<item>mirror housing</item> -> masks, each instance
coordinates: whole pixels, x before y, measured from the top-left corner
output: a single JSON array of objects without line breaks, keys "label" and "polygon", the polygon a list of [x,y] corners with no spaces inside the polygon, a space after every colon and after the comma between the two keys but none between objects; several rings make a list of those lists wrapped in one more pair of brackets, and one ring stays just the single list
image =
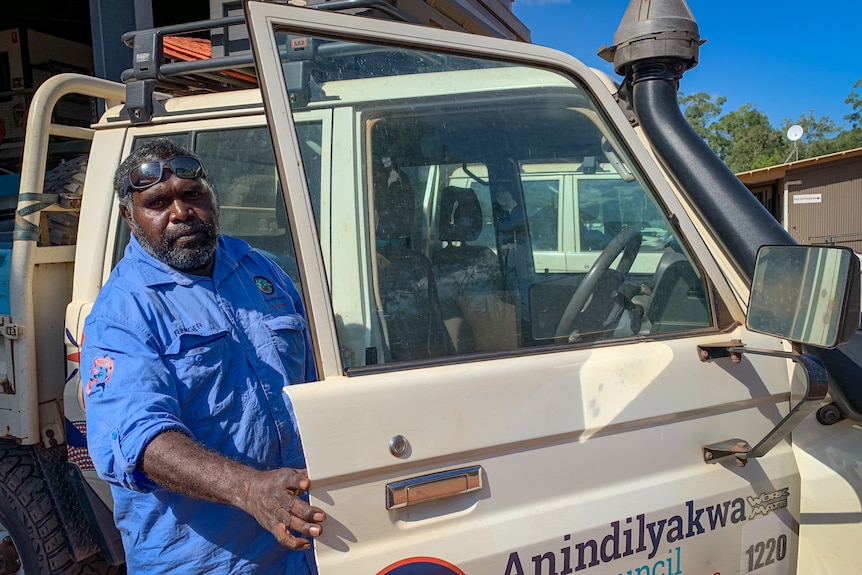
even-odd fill
[{"label": "mirror housing", "polygon": [[762,246],[758,251],[751,289],[746,326],[752,331],[776,336],[795,342],[823,348],[832,348],[851,339],[860,325],[860,260],[851,249],[844,247],[798,246],[785,245],[781,246]]}]

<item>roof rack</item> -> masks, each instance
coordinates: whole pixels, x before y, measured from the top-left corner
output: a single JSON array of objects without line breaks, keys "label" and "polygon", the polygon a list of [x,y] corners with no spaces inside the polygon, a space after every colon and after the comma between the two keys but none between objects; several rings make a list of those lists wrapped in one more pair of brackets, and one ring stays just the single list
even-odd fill
[{"label": "roof rack", "polygon": [[[124,113],[133,124],[149,123],[163,106],[153,97],[158,85],[215,91],[227,85],[234,88],[248,88],[256,85],[255,65],[253,55],[249,53],[188,61],[165,62],[165,37],[204,32],[217,28],[245,25],[245,16],[233,16],[128,32],[122,36],[122,42],[133,49],[133,67],[124,71],[120,78],[126,85],[126,101]],[[362,9],[380,13],[402,22],[417,23],[414,19],[383,0],[335,0],[304,6],[315,10],[340,11]],[[301,84],[305,84],[304,79],[308,74],[306,62],[289,62],[297,65],[295,72]]]}]

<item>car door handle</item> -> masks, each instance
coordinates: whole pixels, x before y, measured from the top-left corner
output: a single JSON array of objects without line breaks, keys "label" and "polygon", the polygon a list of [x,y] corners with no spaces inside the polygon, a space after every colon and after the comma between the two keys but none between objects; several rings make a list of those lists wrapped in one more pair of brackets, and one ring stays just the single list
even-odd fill
[{"label": "car door handle", "polygon": [[431,501],[458,495],[481,489],[482,485],[481,465],[439,472],[392,483],[386,485],[386,510],[396,509],[423,502]]}]

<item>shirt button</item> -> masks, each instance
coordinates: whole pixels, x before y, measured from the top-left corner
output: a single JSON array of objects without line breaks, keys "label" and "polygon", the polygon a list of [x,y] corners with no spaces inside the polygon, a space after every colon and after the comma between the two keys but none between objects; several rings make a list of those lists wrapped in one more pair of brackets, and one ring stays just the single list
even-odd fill
[{"label": "shirt button", "polygon": [[118,436],[118,434],[116,430],[115,430],[111,432],[111,439],[116,440]]}]

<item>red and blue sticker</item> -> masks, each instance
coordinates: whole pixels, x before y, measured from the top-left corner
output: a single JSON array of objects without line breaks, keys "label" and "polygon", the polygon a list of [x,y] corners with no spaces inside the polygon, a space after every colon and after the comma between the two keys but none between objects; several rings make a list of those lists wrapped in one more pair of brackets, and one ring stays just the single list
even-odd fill
[{"label": "red and blue sticker", "polygon": [[103,389],[111,379],[114,366],[113,359],[106,356],[94,358],[93,365],[90,369],[90,379],[86,386],[86,391],[87,395],[92,393],[94,389]]},{"label": "red and blue sticker", "polygon": [[429,557],[415,557],[398,561],[379,571],[377,575],[465,575],[464,572],[452,564],[440,559]]}]

